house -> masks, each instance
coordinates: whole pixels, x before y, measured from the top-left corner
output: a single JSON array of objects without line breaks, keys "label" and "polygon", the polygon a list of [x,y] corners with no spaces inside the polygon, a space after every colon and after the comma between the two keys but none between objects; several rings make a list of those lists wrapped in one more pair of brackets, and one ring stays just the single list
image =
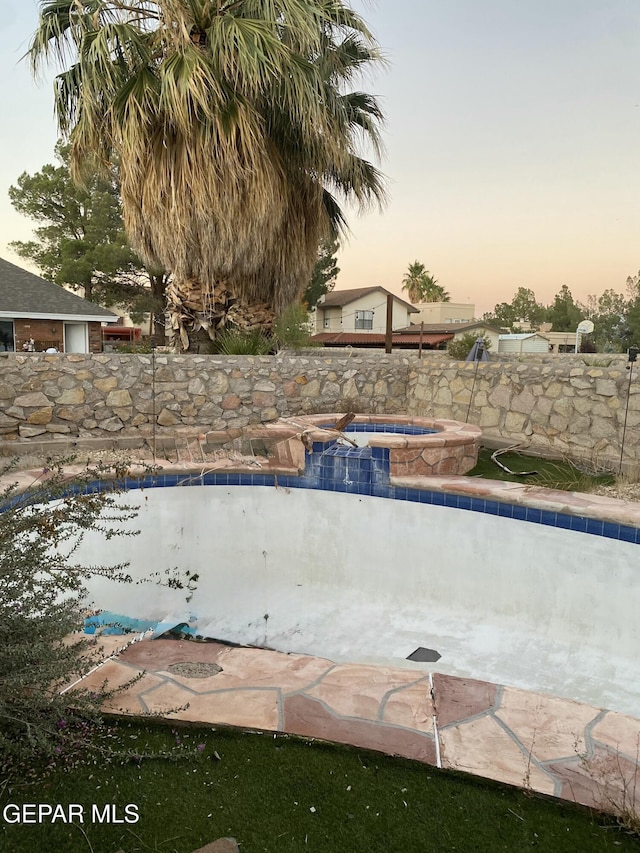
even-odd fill
[{"label": "house", "polygon": [[423,322],[426,324],[450,324],[469,323],[474,321],[475,305],[468,303],[438,302],[427,302],[425,303],[415,303],[415,307],[418,311],[418,315],[412,318],[412,322],[417,323]]},{"label": "house", "polygon": [[140,343],[142,336],[142,330],[139,326],[135,326],[126,315],[121,315],[117,317],[117,325],[110,325],[102,327],[102,338],[105,351],[112,351],[122,344],[136,344]]},{"label": "house", "polygon": [[580,348],[582,341],[583,334],[580,332],[558,332],[548,331],[541,329],[545,336],[549,342],[549,351],[556,354],[567,353],[576,353],[576,341],[578,346],[578,352],[580,352]]},{"label": "house", "polygon": [[314,329],[316,335],[346,333],[350,336],[371,333],[384,335],[386,331],[386,316],[387,296],[393,296],[392,330],[396,330],[408,325],[412,314],[417,313],[417,309],[409,303],[380,286],[351,289],[330,292],[324,296],[316,307]]},{"label": "house", "polygon": [[68,291],[57,285],[0,258],[0,351],[44,351],[52,347],[61,352],[82,353],[102,351],[102,323],[117,323],[118,317],[111,312]]},{"label": "house", "polygon": [[[471,334],[477,337],[487,338],[490,342],[490,352],[495,353],[499,352],[499,339],[501,335],[501,329],[483,321],[473,321],[469,322],[456,322],[454,326],[449,323],[424,323],[422,327],[425,340],[446,336],[446,340],[456,340],[466,335]],[[422,323],[416,323],[415,318],[413,323],[402,331],[408,334],[419,334]]]},{"label": "house", "polygon": [[519,333],[517,334],[502,334],[499,338],[499,342],[498,353],[503,354],[534,353],[549,353],[549,339],[539,333]]},{"label": "house", "polygon": [[[385,333],[336,332],[334,333],[322,333],[312,336],[312,340],[327,347],[385,348],[386,343],[386,337]],[[451,334],[432,334],[416,332],[394,331],[392,335],[392,349],[421,349],[446,349],[446,344],[455,337]]]}]

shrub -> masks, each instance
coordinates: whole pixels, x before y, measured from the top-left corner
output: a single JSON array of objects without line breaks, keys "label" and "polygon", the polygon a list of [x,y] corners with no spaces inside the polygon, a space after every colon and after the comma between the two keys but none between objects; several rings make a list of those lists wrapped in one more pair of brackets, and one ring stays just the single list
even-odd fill
[{"label": "shrub", "polygon": [[291,349],[298,349],[319,346],[319,344],[311,339],[311,327],[308,312],[302,304],[293,304],[283,312],[281,316],[274,322],[274,336],[280,348]]},{"label": "shrub", "polygon": [[[100,576],[131,584],[126,564],[109,566],[85,566],[74,563],[74,555],[86,531],[100,531],[106,540],[119,535],[133,535],[119,530],[120,523],[135,517],[136,511],[116,505],[117,484],[97,492],[89,483],[126,471],[109,472],[106,468],[87,469],[72,480],[64,476],[62,463],[44,471],[27,491],[20,492],[15,483],[0,490],[0,774],[24,774],[37,763],[63,760],[67,756],[87,755],[89,744],[99,742],[88,736],[100,722],[100,705],[108,694],[106,689],[89,692],[80,685],[66,689],[89,671],[98,661],[89,641],[80,632],[87,603],[85,584],[90,578]],[[168,585],[182,586],[178,578],[169,578]]]},{"label": "shrub", "polygon": [[[447,352],[453,359],[464,360],[470,352],[478,337],[478,336],[470,333],[466,333],[459,338],[452,340],[447,347]],[[485,349],[489,352],[491,345],[491,340],[486,336],[481,339],[484,341]]]},{"label": "shrub", "polygon": [[228,355],[264,355],[269,353],[273,346],[273,342],[265,333],[260,330],[247,331],[231,327],[218,332],[211,346],[211,352]]}]

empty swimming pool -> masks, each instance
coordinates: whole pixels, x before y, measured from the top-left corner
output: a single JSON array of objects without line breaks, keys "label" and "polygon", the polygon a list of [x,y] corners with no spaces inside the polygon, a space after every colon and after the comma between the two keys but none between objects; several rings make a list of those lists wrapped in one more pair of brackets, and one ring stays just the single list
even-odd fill
[{"label": "empty swimming pool", "polygon": [[401,484],[337,483],[331,488],[307,488],[303,478],[250,474],[209,474],[202,477],[165,477],[144,480],[144,490],[133,488],[119,499],[139,508],[139,536],[110,542],[107,557],[100,538],[89,534],[78,557],[94,563],[128,559],[135,574],[172,567],[199,573],[197,588],[189,602],[181,591],[146,585],[126,587],[97,579],[89,590],[96,606],[142,618],[192,620],[200,634],[233,642],[270,646],[283,651],[306,652],[340,661],[400,662],[421,646],[439,652],[441,659],[424,667],[547,692],[638,715],[640,710],[638,646],[640,591],[637,581],[638,530],[634,527],[549,508],[413,488]]}]

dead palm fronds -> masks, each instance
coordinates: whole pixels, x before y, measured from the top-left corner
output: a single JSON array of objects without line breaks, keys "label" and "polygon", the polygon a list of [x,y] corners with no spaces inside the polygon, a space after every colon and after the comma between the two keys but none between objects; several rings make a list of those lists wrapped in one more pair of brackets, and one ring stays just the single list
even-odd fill
[{"label": "dead palm fronds", "polygon": [[[345,91],[359,71],[380,60],[380,53],[362,19],[339,0],[43,0],[30,54],[34,72],[50,60],[64,65],[56,80],[56,111],[61,132],[72,140],[72,171],[79,181],[87,164],[105,166],[115,155],[119,163],[124,220],[131,243],[146,263],[171,269],[178,293],[186,282],[197,282],[202,299],[196,323],[213,335],[214,324],[206,314],[217,282],[225,282],[243,302],[267,302],[276,313],[296,299],[308,281],[320,241],[330,232],[346,227],[339,199],[353,198],[363,205],[385,200],[381,174],[357,153],[357,143],[364,138],[379,155],[381,114],[375,99],[363,93]],[[173,324],[186,349],[194,323],[184,323],[178,311]]]}]

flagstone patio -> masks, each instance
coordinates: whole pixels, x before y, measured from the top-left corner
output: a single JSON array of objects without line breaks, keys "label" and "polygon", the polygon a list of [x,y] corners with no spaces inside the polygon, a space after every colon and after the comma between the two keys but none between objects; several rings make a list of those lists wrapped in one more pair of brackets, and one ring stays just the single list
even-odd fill
[{"label": "flagstone patio", "polygon": [[107,710],[132,716],[152,712],[176,720],[294,734],[361,747],[478,775],[611,812],[640,808],[640,790],[636,791],[639,766],[640,720],[568,700],[471,679],[464,679],[422,669],[332,663],[326,659],[261,649],[175,639],[142,639],[123,648],[123,637],[100,637],[105,662],[83,680],[84,687],[98,687],[107,679],[110,686],[122,685],[141,673],[143,678],[107,702]]}]

